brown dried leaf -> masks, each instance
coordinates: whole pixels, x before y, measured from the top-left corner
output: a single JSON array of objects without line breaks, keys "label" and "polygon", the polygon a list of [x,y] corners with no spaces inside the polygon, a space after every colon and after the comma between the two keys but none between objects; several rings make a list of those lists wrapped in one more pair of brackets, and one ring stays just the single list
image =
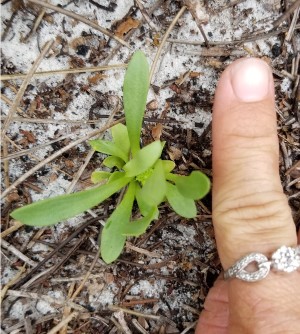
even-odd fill
[{"label": "brown dried leaf", "polygon": [[96,85],[99,81],[107,77],[108,76],[101,73],[96,73],[96,74],[88,78],[88,82],[92,85]]},{"label": "brown dried leaf", "polygon": [[151,134],[154,140],[160,140],[160,138],[162,134],[163,125],[160,123],[157,124],[157,125],[152,128]]},{"label": "brown dried leaf", "polygon": [[157,47],[160,45],[160,35],[161,34],[158,33],[154,34],[153,39],[153,45]]},{"label": "brown dried leaf", "polygon": [[181,150],[173,146],[170,146],[168,150],[167,151],[167,152],[169,156],[172,161],[177,160],[178,160],[182,157],[182,153]]},{"label": "brown dried leaf", "polygon": [[7,199],[8,202],[14,202],[18,200],[19,200],[20,196],[19,196],[17,191],[16,190],[8,194]]},{"label": "brown dried leaf", "polygon": [[43,19],[48,23],[50,24],[54,24],[55,20],[54,22],[54,17],[51,15],[44,15]]},{"label": "brown dried leaf", "polygon": [[16,12],[25,8],[25,5],[23,0],[13,0],[12,3],[12,12]]},{"label": "brown dried leaf", "polygon": [[85,64],[84,60],[79,57],[73,56],[71,56],[70,63],[71,68],[73,68],[80,67],[80,68],[85,66]]},{"label": "brown dried leaf", "polygon": [[90,47],[94,47],[96,48],[99,46],[100,42],[98,37],[94,35],[90,35],[92,36],[81,36],[76,38],[71,41],[69,45],[74,49],[81,45],[86,45]]},{"label": "brown dried leaf", "polygon": [[196,78],[203,74],[204,73],[200,72],[191,71],[189,74],[190,78]]},{"label": "brown dried leaf", "polygon": [[184,0],[184,4],[186,5],[193,16],[197,24],[207,24],[209,20],[209,16],[206,11],[203,1],[195,0]]},{"label": "brown dried leaf", "polygon": [[57,175],[54,173],[53,172],[50,176],[49,183],[53,182],[57,180]]},{"label": "brown dried leaf", "polygon": [[26,138],[29,143],[35,143],[36,141],[35,137],[31,131],[28,131],[20,129],[20,133]]},{"label": "brown dried leaf", "polygon": [[114,282],[114,275],[111,273],[105,273],[104,275],[104,279],[107,284],[110,284]]},{"label": "brown dried leaf", "polygon": [[213,60],[208,60],[207,63],[208,65],[213,67],[216,68],[222,68],[223,64],[222,62],[215,59],[211,59]]},{"label": "brown dried leaf", "polygon": [[157,100],[154,100],[150,101],[147,105],[147,109],[152,110],[156,110],[158,107],[158,102]]},{"label": "brown dried leaf", "polygon": [[286,174],[291,176],[292,178],[296,179],[300,177],[300,161],[296,162],[286,173]]},{"label": "brown dried leaf", "polygon": [[123,22],[119,24],[116,30],[115,35],[120,38],[123,38],[129,31],[138,27],[140,23],[141,22],[130,17],[128,19]]},{"label": "brown dried leaf", "polygon": [[74,167],[74,163],[73,160],[67,159],[66,158],[65,163],[66,167],[70,168],[70,169]]}]

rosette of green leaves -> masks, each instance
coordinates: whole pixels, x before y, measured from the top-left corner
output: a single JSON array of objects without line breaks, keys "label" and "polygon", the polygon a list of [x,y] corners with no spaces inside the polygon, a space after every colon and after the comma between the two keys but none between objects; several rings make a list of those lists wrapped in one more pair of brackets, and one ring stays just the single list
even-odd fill
[{"label": "rosette of green leaves", "polygon": [[[160,159],[165,143],[160,141],[155,141],[144,147],[140,148],[140,136],[149,85],[149,69],[147,61],[142,51],[137,51],[129,62],[124,81],[123,96],[126,125],[118,124],[111,128],[111,141],[99,139],[91,140],[90,144],[95,151],[108,155],[102,163],[112,171],[93,171],[91,178],[93,183],[102,183],[94,188],[77,193],[59,196],[34,203],[16,210],[10,216],[28,225],[41,226],[51,225],[74,216],[95,206],[125,187],[125,193],[120,203],[108,219],[102,231],[100,244],[101,250],[101,255],[105,262],[110,263],[118,258],[124,246],[127,236],[138,236],[144,233],[151,222],[159,217],[158,206],[166,200],[177,214],[187,218],[194,218],[197,213],[195,201],[205,196],[209,190],[210,186],[209,179],[202,173],[194,170],[188,177],[171,173],[175,166],[174,162]],[[138,211],[133,211],[134,203],[137,203]]]}]

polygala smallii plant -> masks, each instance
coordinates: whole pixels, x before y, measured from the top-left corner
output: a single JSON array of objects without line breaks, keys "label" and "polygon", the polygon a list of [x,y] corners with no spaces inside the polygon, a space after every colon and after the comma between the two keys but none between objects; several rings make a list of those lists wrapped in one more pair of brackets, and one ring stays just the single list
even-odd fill
[{"label": "polygala smallii plant", "polygon": [[140,137],[149,86],[149,66],[146,58],[141,51],[136,51],[130,61],[125,76],[123,90],[123,97],[126,125],[118,124],[111,128],[112,142],[100,139],[91,140],[90,144],[95,151],[108,155],[101,164],[111,169],[111,172],[103,171],[94,171],[91,176],[92,182],[101,184],[90,189],[75,193],[63,195],[37,202],[17,209],[11,213],[12,217],[27,225],[36,226],[45,226],[52,225],[83,212],[99,204],[114,194],[124,188],[124,196],[107,221],[102,231],[100,242],[101,256],[106,263],[110,263],[117,259],[123,249],[127,236],[139,236],[144,233],[151,222],[159,218],[159,205],[166,200],[176,213],[187,218],[194,218],[197,213],[195,201],[204,197],[210,189],[210,182],[207,176],[199,171],[194,171],[188,176],[179,175],[171,172],[176,167],[172,160],[161,160],[161,156],[165,143],[157,140],[144,147],[140,148]]}]

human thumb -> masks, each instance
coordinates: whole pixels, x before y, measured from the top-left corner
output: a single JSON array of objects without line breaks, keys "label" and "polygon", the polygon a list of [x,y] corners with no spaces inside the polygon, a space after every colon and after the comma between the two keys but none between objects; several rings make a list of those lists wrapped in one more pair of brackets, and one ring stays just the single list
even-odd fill
[{"label": "human thumb", "polygon": [[[269,256],[282,245],[294,246],[298,243],[295,228],[286,198],[282,190],[278,169],[279,153],[276,126],[276,119],[272,73],[266,62],[253,58],[236,61],[224,71],[218,85],[216,93],[213,114],[213,220],[219,256],[225,270],[246,254],[256,252]],[[283,275],[271,273],[262,281],[254,283],[244,282],[236,278],[229,281],[229,322],[233,328],[231,333],[254,333],[256,326],[264,326],[268,333],[274,333],[269,328],[269,318],[273,317],[275,329],[279,332],[286,332],[283,326],[288,317],[292,323],[300,320],[300,278],[299,271]],[[278,317],[278,311],[284,318]]]}]

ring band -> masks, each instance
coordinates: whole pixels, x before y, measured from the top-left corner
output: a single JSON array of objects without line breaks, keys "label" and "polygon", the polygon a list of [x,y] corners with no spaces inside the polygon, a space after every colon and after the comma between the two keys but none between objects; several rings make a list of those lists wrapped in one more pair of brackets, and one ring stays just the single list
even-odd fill
[{"label": "ring band", "polygon": [[[282,246],[272,254],[270,260],[264,255],[260,253],[251,253],[245,256],[239,260],[232,266],[224,272],[224,279],[237,278],[247,282],[254,282],[259,281],[266,277],[271,270],[278,272],[285,272],[289,273],[298,270],[300,267],[300,246],[292,247]],[[250,263],[256,263],[257,267],[257,271],[247,271],[246,268]]]}]

